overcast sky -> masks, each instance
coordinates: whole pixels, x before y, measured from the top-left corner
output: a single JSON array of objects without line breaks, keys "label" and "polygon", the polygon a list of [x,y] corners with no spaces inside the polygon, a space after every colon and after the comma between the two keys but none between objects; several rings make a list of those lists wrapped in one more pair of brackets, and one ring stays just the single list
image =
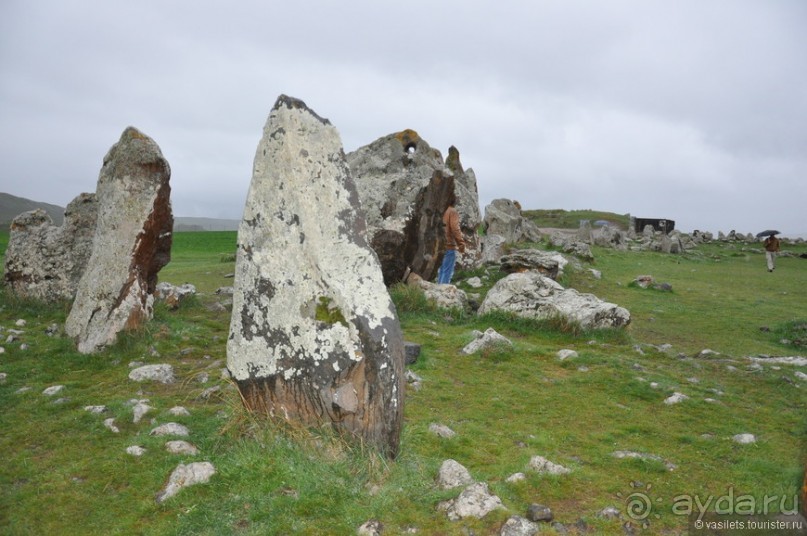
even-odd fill
[{"label": "overcast sky", "polygon": [[299,98],[338,128],[346,153],[396,131],[411,128],[446,157],[450,145],[458,147],[463,165],[477,173],[481,210],[494,198],[518,199],[524,208],[593,209],[675,219],[677,229],[752,232],[774,227],[789,235],[807,234],[807,0],[794,0],[420,1],[224,1],[1,0],[0,9],[0,191],[63,206],[81,192],[94,191],[104,155],[129,124],[156,140],[170,164],[174,215],[240,219],[251,175],[252,162],[267,116],[280,93]]}]

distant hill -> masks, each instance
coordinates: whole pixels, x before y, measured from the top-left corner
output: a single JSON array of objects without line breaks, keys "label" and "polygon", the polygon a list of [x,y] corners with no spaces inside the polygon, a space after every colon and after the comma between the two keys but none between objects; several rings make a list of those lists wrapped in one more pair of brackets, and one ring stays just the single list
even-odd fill
[{"label": "distant hill", "polygon": [[40,208],[45,210],[50,216],[56,225],[61,225],[63,221],[64,208],[59,206],[35,201],[24,198],[14,196],[10,194],[0,192],[0,228],[8,228],[15,217],[25,212]]},{"label": "distant hill", "polygon": [[237,231],[240,223],[239,220],[205,218],[185,217],[175,217],[174,228],[174,232],[193,231]]},{"label": "distant hill", "polygon": [[[51,217],[55,225],[61,225],[64,218],[64,207],[27,199],[0,192],[0,229],[8,229],[13,219],[22,213],[40,208],[45,210]],[[238,231],[239,220],[187,217],[175,217],[174,226],[174,231],[178,232],[189,231]]]}]

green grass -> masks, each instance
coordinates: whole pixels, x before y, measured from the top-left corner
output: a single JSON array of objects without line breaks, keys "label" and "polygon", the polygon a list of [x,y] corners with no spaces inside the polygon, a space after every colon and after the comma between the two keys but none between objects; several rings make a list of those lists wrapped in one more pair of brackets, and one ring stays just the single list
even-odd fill
[{"label": "green grass", "polygon": [[[604,274],[599,281],[586,271],[567,271],[563,283],[628,308],[634,320],[627,330],[585,331],[562,322],[525,320],[498,313],[484,316],[436,309],[418,291],[398,285],[391,290],[407,340],[423,345],[419,361],[410,368],[423,378],[421,390],[407,390],[401,454],[394,462],[322,430],[303,430],[258,419],[243,410],[236,389],[221,377],[230,315],[209,307],[220,298],[214,289],[232,284],[235,233],[176,233],[171,263],[160,273],[160,280],[197,285],[201,295],[175,312],[157,306],[154,320],[142,331],[124,336],[114,347],[94,357],[77,354],[69,338],[44,334],[51,323],[63,325],[69,305],[47,306],[17,300],[0,291],[0,327],[13,330],[18,319],[27,321],[19,341],[1,344],[0,370],[9,376],[0,386],[0,534],[353,534],[361,523],[374,517],[385,524],[384,534],[403,534],[412,526],[422,534],[496,534],[509,515],[524,515],[531,502],[550,505],[558,521],[570,524],[583,518],[595,534],[624,534],[620,522],[597,519],[596,512],[612,504],[624,512],[632,481],[642,481],[656,505],[646,534],[684,530],[687,520],[671,512],[673,498],[683,495],[712,495],[795,496],[802,477],[807,443],[807,384],[795,380],[795,367],[785,365],[753,370],[744,355],[804,355],[803,347],[793,345],[807,319],[807,265],[801,258],[779,258],[775,274],[766,272],[762,255],[715,243],[683,256],[595,249],[594,267]],[[509,509],[478,520],[448,521],[436,504],[459,493],[434,486],[439,466],[448,457],[461,462],[477,480],[486,481]],[[218,471],[208,484],[187,488],[160,506],[153,499],[177,463],[210,460]],[[148,435],[153,426],[173,420],[189,426],[199,457],[171,455],[164,450],[165,439]],[[130,362],[172,363],[179,379],[175,385],[135,384],[127,379]],[[513,346],[470,357],[458,351],[473,338],[472,331],[491,327],[511,339]],[[456,274],[461,289],[483,295],[503,274],[493,269]],[[525,470],[533,455],[541,455],[574,469],[570,475],[549,478]],[[642,273],[673,285],[672,293],[633,288],[629,282]],[[616,449],[651,453],[678,466],[670,472],[662,461],[613,458]],[[140,423],[133,423],[130,399],[147,399],[153,408]],[[459,435],[447,441],[427,431],[431,422],[446,424]],[[760,438],[754,445],[737,445],[730,437],[747,431]],[[691,398],[672,407],[662,401],[676,390]],[[126,446],[138,444],[149,450],[141,459],[125,454]],[[555,354],[562,348],[577,350],[579,357],[561,362]],[[191,417],[172,417],[167,411],[177,404],[187,407]],[[57,383],[66,387],[57,397],[42,396],[42,390]],[[105,415],[90,415],[82,407],[99,404],[109,407]],[[483,288],[473,290],[463,280],[473,275],[483,277]],[[527,480],[513,485],[504,480],[514,472],[526,472]],[[202,390],[215,385],[222,389],[206,401],[198,397]],[[114,416],[121,434],[113,434],[101,423]],[[691,357],[707,347],[721,354],[706,358]],[[8,234],[0,233],[0,253],[4,252]],[[647,345],[672,344],[667,353]],[[199,373],[209,374],[208,383],[199,382]]]}]

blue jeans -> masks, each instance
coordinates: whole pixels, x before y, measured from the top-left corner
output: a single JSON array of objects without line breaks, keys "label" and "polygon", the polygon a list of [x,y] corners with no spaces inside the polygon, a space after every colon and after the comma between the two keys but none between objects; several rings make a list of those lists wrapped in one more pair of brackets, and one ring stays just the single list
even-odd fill
[{"label": "blue jeans", "polygon": [[445,252],[443,260],[438,272],[437,284],[449,284],[453,275],[456,259],[456,250],[452,249],[445,250]]}]

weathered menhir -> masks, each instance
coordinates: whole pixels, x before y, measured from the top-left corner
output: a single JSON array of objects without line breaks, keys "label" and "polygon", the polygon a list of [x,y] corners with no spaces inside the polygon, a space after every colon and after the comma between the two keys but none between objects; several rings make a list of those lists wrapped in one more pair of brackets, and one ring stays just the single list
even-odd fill
[{"label": "weathered menhir", "polygon": [[5,257],[4,282],[12,293],[20,297],[53,303],[64,300],[73,300],[79,283],[89,260],[96,229],[97,205],[95,194],[81,193],[65,208],[63,224],[56,227],[48,213],[41,209],[25,212],[16,217],[11,224],[9,242]]},{"label": "weathered menhir", "polygon": [[231,324],[227,347],[227,364],[248,409],[305,425],[326,425],[376,447],[392,458],[398,453],[403,411],[403,379],[404,345],[398,317],[385,286],[378,259],[367,242],[365,221],[337,130],[325,119],[319,117],[300,100],[280,95],[269,116],[256,152],[253,174],[239,231]]},{"label": "weathered menhir", "polygon": [[105,156],[96,189],[97,209],[97,222],[89,260],[77,287],[75,300],[65,325],[66,333],[76,339],[78,350],[83,353],[93,353],[114,342],[121,331],[136,329],[152,317],[154,292],[159,270],[169,262],[172,240],[173,218],[170,201],[170,166],[153,140],[133,127],[128,127]]}]

